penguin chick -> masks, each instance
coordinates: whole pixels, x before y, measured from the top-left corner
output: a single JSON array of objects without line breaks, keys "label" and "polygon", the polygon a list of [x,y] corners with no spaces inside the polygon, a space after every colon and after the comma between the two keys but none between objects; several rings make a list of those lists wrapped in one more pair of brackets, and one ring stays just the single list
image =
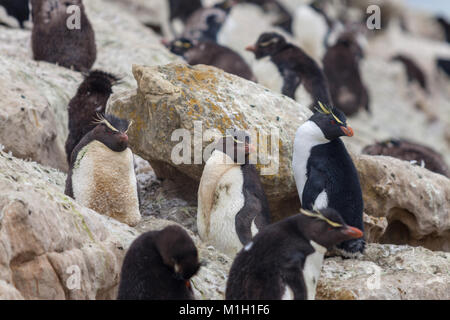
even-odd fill
[{"label": "penguin chick", "polygon": [[29,0],[0,0],[0,6],[4,7],[8,15],[14,17],[17,21],[19,25],[22,30],[24,27],[24,22],[29,20],[30,11],[29,8]]},{"label": "penguin chick", "polygon": [[359,62],[363,55],[362,49],[358,44],[353,34],[349,33],[344,33],[338,39],[335,45],[329,47],[323,59],[324,73],[328,80],[332,99],[336,107],[342,111],[348,116],[355,114],[360,108],[364,108],[369,112],[369,97],[366,86],[363,84],[360,73]]},{"label": "penguin chick", "polygon": [[132,243],[125,256],[121,272],[118,296],[117,300],[193,300],[194,296],[190,284],[190,279],[196,274],[200,267],[197,250],[196,246],[186,231],[182,228],[175,225],[167,227],[160,231],[150,231],[141,235]]},{"label": "penguin chick", "polygon": [[424,167],[431,171],[445,176],[450,177],[450,170],[441,154],[426,146],[403,139],[391,139],[386,141],[366,146],[362,151],[362,153],[370,155],[377,155],[390,156],[398,159],[417,162],[419,164],[423,163]]},{"label": "penguin chick", "polygon": [[346,240],[359,238],[364,234],[358,229],[347,225],[337,211],[331,208],[327,208],[317,212],[313,212],[302,209],[300,214],[282,220],[265,228],[243,249],[239,253],[232,264],[227,282],[226,295],[226,300],[315,300],[316,285],[319,279],[324,256],[326,250],[339,243]]},{"label": "penguin chick", "polygon": [[416,82],[426,91],[428,91],[426,77],[424,73],[418,65],[410,58],[404,55],[397,55],[392,58],[391,57],[391,61],[397,61],[402,63],[406,69],[407,76],[408,80],[409,83]]},{"label": "penguin chick", "polygon": [[[32,14],[33,18],[32,45],[33,54],[36,61],[45,61],[59,65],[68,68],[72,68],[77,71],[86,71],[90,69],[96,60],[96,48],[94,31],[85,12],[84,6],[81,0],[32,0]],[[79,8],[80,15],[80,24],[72,29],[68,27],[74,13],[67,9],[73,5]]]},{"label": "penguin chick", "polygon": [[234,51],[228,48],[213,42],[206,41],[192,40],[182,38],[170,42],[167,46],[172,53],[182,56],[188,64],[192,65],[203,64],[217,67],[229,73],[242,77],[242,78],[256,82],[256,80],[250,68],[242,57]]},{"label": "penguin chick", "polygon": [[127,132],[131,124],[127,120],[119,119],[109,114],[97,121],[97,126],[85,135],[73,150],[66,182],[65,194],[73,198],[80,204],[98,212],[116,219],[131,226],[135,226],[140,220],[137,184],[134,168],[133,154],[128,147],[128,139]]},{"label": "penguin chick", "polygon": [[249,143],[248,137],[242,138],[245,133],[236,130],[232,135],[226,136],[218,141],[215,149],[206,163],[201,178],[198,193],[198,204],[197,221],[198,233],[203,241],[207,241],[219,250],[233,258],[243,245],[247,244],[256,233],[270,223],[269,205],[258,174],[254,165],[249,163],[249,155],[252,151],[252,147]]},{"label": "penguin chick", "polygon": [[[329,108],[320,103],[318,111],[307,121],[300,126],[296,133],[294,144],[293,159],[292,164],[299,197],[303,208],[309,210],[331,207],[338,211],[347,224],[363,231],[363,203],[362,192],[358,175],[354,164],[339,136],[353,136],[353,130],[347,125],[345,115],[336,108]],[[364,238],[342,242],[337,249],[342,249],[343,255],[348,256],[364,252],[365,243]]]},{"label": "penguin chick", "polygon": [[68,108],[68,118],[69,134],[65,146],[68,163],[70,163],[70,157],[75,146],[79,143],[83,136],[93,129],[97,125],[93,122],[99,113],[102,117],[105,113],[105,109],[109,98],[112,93],[112,86],[116,84],[119,80],[116,76],[99,70],[95,70],[86,75],[84,80],[80,85],[75,96],[70,100]]},{"label": "penguin chick", "polygon": [[226,0],[219,3],[210,8],[202,8],[195,11],[186,22],[183,32],[181,36],[183,38],[194,39],[204,41],[208,41],[217,42],[218,33],[225,22],[234,4],[234,0]]},{"label": "penguin chick", "polygon": [[276,65],[283,78],[283,83],[282,94],[286,95],[308,106],[315,104],[319,101],[326,104],[331,104],[331,100],[327,80],[323,72],[315,61],[311,58],[301,49],[291,44],[287,43],[284,37],[277,33],[263,33],[259,38],[255,45],[247,47],[246,50],[253,52],[258,60],[267,56],[270,56],[271,61]]}]

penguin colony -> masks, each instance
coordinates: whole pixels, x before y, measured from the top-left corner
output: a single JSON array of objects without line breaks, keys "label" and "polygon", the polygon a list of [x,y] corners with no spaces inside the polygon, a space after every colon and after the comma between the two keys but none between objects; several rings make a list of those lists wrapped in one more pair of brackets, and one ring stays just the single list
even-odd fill
[{"label": "penguin colony", "polygon": [[[200,238],[234,259],[227,282],[226,299],[313,299],[326,251],[336,247],[345,257],[354,257],[364,252],[365,244],[362,218],[363,202],[358,173],[340,137],[352,137],[354,132],[345,119],[363,109],[369,112],[369,95],[360,75],[359,64],[364,52],[356,40],[356,35],[350,32],[341,33],[333,45],[328,44],[332,28],[337,24],[318,3],[314,2],[310,6],[299,8],[299,12],[316,12],[328,27],[322,64],[277,32],[262,33],[254,44],[246,48],[257,59],[269,58],[283,78],[282,93],[311,107],[313,115],[298,128],[294,141],[292,166],[302,210],[296,215],[272,224],[268,201],[255,166],[249,163],[249,155],[254,151],[246,132],[236,130],[220,138],[205,165],[198,190],[197,228]],[[84,79],[68,106],[69,128],[66,150],[69,167],[65,193],[83,205],[132,226],[140,221],[138,193],[132,153],[128,145],[128,132],[133,123],[104,113],[114,85],[119,81],[118,76],[99,70],[90,70],[96,59],[95,35],[81,0],[31,0],[33,25],[32,48],[35,60],[51,62],[83,73]],[[147,232],[136,238],[126,253],[121,272],[118,299],[158,300],[165,299],[195,299],[190,280],[201,270],[198,252],[192,239],[183,228],[173,225],[158,231]],[[254,4],[278,17],[272,24],[291,34],[295,32],[293,17],[282,4],[274,0],[259,0],[223,1],[211,7],[204,7],[201,1],[169,0],[170,21],[181,20],[185,25],[183,33],[164,43],[170,51],[183,57],[187,63],[212,65],[246,79],[257,82],[250,67],[238,53],[218,43],[218,34],[236,3]],[[390,140],[364,148],[364,154],[387,155],[410,161],[416,161],[432,171],[449,176],[449,170],[442,158],[432,149],[404,140]],[[28,0],[0,0],[0,4],[10,16],[15,17],[22,29],[29,16]],[[425,91],[428,87],[424,74],[413,60],[402,54],[391,59],[405,65],[409,81],[417,81]],[[72,4],[81,8],[81,29],[70,30],[66,27],[67,9]],[[448,59],[438,58],[435,63],[448,75],[450,71]],[[448,36],[448,22],[443,18],[438,18],[440,23]]]}]

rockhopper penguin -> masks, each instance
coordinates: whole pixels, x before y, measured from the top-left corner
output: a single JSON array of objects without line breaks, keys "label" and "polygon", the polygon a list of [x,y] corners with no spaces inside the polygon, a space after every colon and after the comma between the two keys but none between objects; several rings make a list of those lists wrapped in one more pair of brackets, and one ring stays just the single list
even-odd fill
[{"label": "rockhopper penguin", "polygon": [[251,69],[242,57],[233,50],[210,41],[191,40],[183,38],[181,38],[165,44],[172,53],[182,56],[188,64],[192,65],[203,64],[217,67],[227,72],[241,77],[248,80],[257,82],[251,70]]},{"label": "rockhopper penguin", "polygon": [[226,291],[226,300],[311,300],[315,299],[316,286],[319,279],[324,256],[327,249],[345,240],[358,238],[363,235],[359,229],[346,225],[338,212],[331,208],[327,208],[320,211],[314,212],[301,209],[301,213],[266,227],[249,243],[239,252],[232,265],[229,274]]},{"label": "rockhopper penguin", "polygon": [[259,38],[255,45],[247,47],[246,50],[253,52],[257,60],[270,56],[271,61],[276,65],[283,78],[283,85],[281,93],[298,101],[308,107],[314,105],[319,101],[331,106],[331,99],[327,80],[323,72],[315,61],[310,57],[301,49],[291,44],[287,43],[284,37],[277,33],[263,33]]},{"label": "rockhopper penguin", "polygon": [[260,181],[259,175],[254,165],[249,163],[249,154],[252,150],[248,137],[242,139],[243,131],[235,131],[233,135],[227,136],[219,140],[211,156],[207,161],[203,171],[198,192],[198,201],[197,224],[199,235],[203,241],[207,241],[215,247],[230,257],[234,257],[237,252],[252,239],[255,234],[270,223],[270,215],[268,202]]},{"label": "rockhopper penguin", "polygon": [[73,149],[85,135],[97,125],[93,122],[99,114],[104,116],[107,102],[112,92],[112,86],[116,84],[119,79],[113,75],[99,70],[95,70],[87,74],[84,80],[79,87],[76,94],[69,103],[68,110],[68,118],[69,134],[65,146],[67,158],[69,163],[71,155]]},{"label": "rockhopper penguin", "polygon": [[[32,47],[35,61],[45,61],[59,65],[68,68],[72,68],[77,71],[86,71],[90,69],[96,60],[96,48],[94,31],[85,12],[84,6],[81,0],[32,0],[32,14],[33,18]],[[68,21],[72,14],[67,13],[67,8],[73,5],[77,6],[80,10],[81,15],[79,28],[75,27],[72,29],[68,28]]]},{"label": "rockhopper penguin", "polygon": [[[344,136],[353,137],[353,130],[347,125],[345,116],[339,109],[327,107],[319,103],[320,108],[310,119],[300,126],[296,133],[294,145],[292,166],[302,208],[309,210],[319,210],[329,207],[333,208],[340,213],[346,223],[363,231],[363,201],[361,188],[357,171],[351,158],[339,137]],[[365,239],[355,239],[341,243],[338,247],[344,256],[351,256],[363,252],[365,247]]]},{"label": "rockhopper penguin", "polygon": [[85,135],[74,149],[71,156],[70,166],[66,184],[65,194],[73,198],[80,204],[98,212],[116,219],[131,226],[135,226],[141,220],[138,197],[137,184],[134,168],[133,154],[128,147],[128,139],[127,132],[131,123],[125,120],[107,114],[104,118],[100,117],[95,128]]},{"label": "rockhopper penguin", "polygon": [[150,231],[141,235],[132,243],[125,256],[121,272],[118,296],[117,300],[193,300],[194,296],[190,284],[190,278],[196,274],[200,267],[197,250],[194,243],[185,230],[178,226],[173,225],[167,227],[160,231]]}]

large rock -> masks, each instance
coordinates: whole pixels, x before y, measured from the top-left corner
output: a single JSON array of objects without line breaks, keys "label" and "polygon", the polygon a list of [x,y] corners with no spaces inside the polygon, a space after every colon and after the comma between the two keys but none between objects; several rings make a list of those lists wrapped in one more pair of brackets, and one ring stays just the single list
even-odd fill
[{"label": "large rock", "polygon": [[[174,148],[181,140],[171,141],[172,134],[178,129],[188,129],[193,141],[189,146],[194,151],[202,145],[203,149],[212,142],[206,140],[202,143],[201,132],[199,140],[194,137],[194,121],[201,122],[204,134],[206,129],[216,129],[220,134],[224,134],[226,129],[239,128],[250,131],[254,129],[269,135],[273,132],[279,134],[279,143],[272,143],[279,150],[279,158],[277,150],[267,156],[271,163],[267,166],[258,164],[263,185],[269,199],[274,216],[278,218],[294,213],[299,208],[297,192],[292,174],[291,161],[293,140],[296,129],[311,115],[311,111],[287,97],[272,92],[259,85],[212,67],[201,65],[193,67],[183,64],[171,64],[163,66],[150,67],[134,65],[133,70],[139,89],[115,95],[110,98],[107,111],[121,117],[132,119],[134,123],[129,132],[131,148],[138,155],[148,160],[159,177],[175,179],[190,186],[185,188],[185,194],[196,194],[204,163],[194,164],[194,152],[190,158],[192,164],[175,164],[171,157]],[[259,163],[261,163],[261,143],[259,143]]]},{"label": "large rock", "polygon": [[42,167],[35,163],[19,160],[1,151],[0,156],[0,243],[0,299],[115,299],[119,278],[119,274],[124,254],[133,239],[138,235],[137,231],[123,224],[80,206],[64,195],[62,191],[65,179],[64,175],[52,169]]},{"label": "large rock", "polygon": [[[0,142],[17,157],[31,160],[65,171],[67,167],[64,145],[68,134],[67,121],[67,106],[82,80],[81,74],[46,62],[37,62],[33,60],[30,44],[31,30],[11,29],[0,26],[0,81],[2,85],[0,89]],[[177,56],[173,55],[160,43],[160,39],[149,29],[142,25],[131,15],[123,11],[116,5],[100,0],[85,2],[86,10],[96,33],[97,59],[94,67],[116,74],[122,78],[122,83],[113,89],[116,93],[134,87],[134,79],[131,72],[131,61],[148,65],[163,64],[180,60]]]},{"label": "large rock", "polygon": [[339,300],[364,300],[369,299],[392,300],[419,300],[423,299],[444,300],[450,299],[450,253],[435,252],[419,247],[373,244],[369,244],[364,255],[359,259],[344,259],[337,257],[325,259],[317,289],[316,299]]},{"label": "large rock", "polygon": [[408,162],[385,156],[372,156],[362,155],[354,158],[356,166],[360,176],[366,213],[375,217],[386,217],[389,226],[378,241],[385,243],[420,245],[435,250],[450,251],[450,180],[446,177],[415,165]]}]

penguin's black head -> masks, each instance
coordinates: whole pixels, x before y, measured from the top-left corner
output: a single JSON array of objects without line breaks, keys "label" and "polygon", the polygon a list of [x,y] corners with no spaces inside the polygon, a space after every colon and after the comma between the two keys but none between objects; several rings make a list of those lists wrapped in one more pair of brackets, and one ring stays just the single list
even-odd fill
[{"label": "penguin's black head", "polygon": [[165,228],[159,232],[156,241],[156,246],[164,263],[171,271],[176,279],[181,281],[185,281],[187,286],[189,279],[197,273],[201,265],[198,258],[197,248],[191,238],[185,230],[178,226],[174,225]]},{"label": "penguin's black head", "polygon": [[194,47],[194,43],[192,40],[185,38],[179,38],[181,39],[176,39],[168,43],[164,43],[169,50],[173,53],[177,55],[183,56],[187,51]]},{"label": "penguin's black head", "polygon": [[216,8],[224,10],[227,14],[231,11],[232,7],[238,2],[235,0],[226,0],[224,1],[223,1],[214,5],[213,7]]},{"label": "penguin's black head", "polygon": [[301,224],[302,230],[307,238],[328,249],[344,241],[352,239],[357,239],[363,237],[363,232],[355,227],[348,226],[344,221],[340,214],[335,210],[331,208],[326,208],[314,212],[302,209],[301,210],[300,214],[302,218],[299,223]]},{"label": "penguin's black head", "polygon": [[345,50],[351,53],[355,58],[355,60],[359,60],[363,58],[364,58],[364,53],[362,48],[360,44],[358,43],[356,34],[354,34],[354,32],[349,31],[341,34],[338,39],[335,45],[345,48]]},{"label": "penguin's black head", "polygon": [[319,102],[320,108],[317,108],[314,114],[309,120],[315,123],[320,129],[327,140],[333,140],[342,136],[353,137],[353,131],[351,127],[347,125],[347,121],[344,113],[336,108],[330,108],[325,106]]},{"label": "penguin's black head", "polygon": [[107,147],[116,152],[121,152],[127,149],[128,145],[128,137],[127,132],[132,123],[127,120],[118,118],[112,115],[105,115],[104,117],[100,116],[98,120],[96,120],[97,126],[92,130],[94,139],[101,142],[107,146]]},{"label": "penguin's black head", "polygon": [[220,139],[217,143],[215,149],[224,153],[228,155],[235,163],[239,163],[243,164],[247,162],[250,153],[254,152],[254,148],[250,141],[250,137],[248,133],[242,130],[233,130],[231,131],[227,131],[228,134]]},{"label": "penguin's black head", "polygon": [[282,50],[286,47],[287,43],[284,37],[277,33],[263,33],[258,39],[256,44],[246,48],[247,51],[252,51],[255,55],[256,59],[260,59],[267,56],[271,56]]},{"label": "penguin's black head", "polygon": [[120,79],[116,76],[112,74],[98,70],[94,70],[84,74],[84,80],[79,89],[79,93],[84,94],[89,94],[96,93],[110,95],[112,92],[112,86],[118,83]]}]

